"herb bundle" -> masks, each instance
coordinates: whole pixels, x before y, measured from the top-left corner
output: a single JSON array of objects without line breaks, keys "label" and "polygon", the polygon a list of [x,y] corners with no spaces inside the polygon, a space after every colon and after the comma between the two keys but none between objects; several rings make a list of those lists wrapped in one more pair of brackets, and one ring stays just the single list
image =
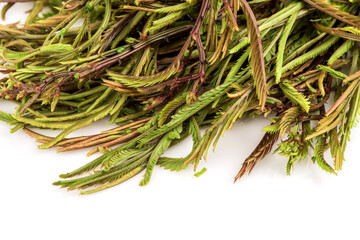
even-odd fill
[{"label": "herb bundle", "polygon": [[[144,171],[140,185],[147,185],[156,164],[173,171],[179,171],[191,165],[195,168],[213,143],[214,147],[222,134],[238,120],[247,117],[264,117],[269,119],[269,125],[263,129],[264,136],[257,147],[245,160],[235,180],[252,171],[257,162],[268,154],[280,138],[281,142],[275,151],[289,158],[286,171],[289,175],[294,163],[312,155],[312,160],[324,170],[334,174],[341,169],[351,128],[356,124],[360,101],[359,43],[360,39],[360,2],[355,0],[306,0],[302,1],[258,0],[188,0],[184,1],[126,0],[70,0],[64,3],[59,0],[36,1],[24,25],[12,24],[0,27],[0,69],[6,76],[0,80],[0,96],[19,104],[14,114],[0,113],[0,119],[14,126],[11,131],[22,129],[41,144],[39,149],[54,148],[61,152],[93,147],[89,155],[100,152],[101,156],[70,173],[59,175],[64,179],[53,184],[70,189],[80,189],[84,193],[93,193],[119,184]],[[69,134],[106,117],[117,127],[94,135],[68,138]],[[192,151],[184,158],[171,158],[162,156],[168,148],[190,136],[193,141]],[[63,129],[57,137],[50,137],[37,133],[36,128]],[[324,152],[329,148],[334,161],[334,168],[324,158]],[[9,1],[2,11],[2,17],[16,1]],[[325,103],[334,100],[330,109]],[[199,131],[203,126],[206,130],[204,134]]]}]

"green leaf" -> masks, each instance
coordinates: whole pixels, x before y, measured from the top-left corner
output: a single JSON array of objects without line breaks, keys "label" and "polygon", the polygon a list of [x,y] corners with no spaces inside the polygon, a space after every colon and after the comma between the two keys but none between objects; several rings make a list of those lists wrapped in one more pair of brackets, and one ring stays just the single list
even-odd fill
[{"label": "green leaf", "polygon": [[[275,75],[276,83],[279,83],[281,78],[282,72],[283,62],[284,54],[286,46],[286,43],[295,24],[298,13],[299,12],[296,12],[294,14],[290,16],[283,32],[279,42],[279,47],[277,56],[276,61],[276,71]],[[298,11],[301,9],[303,5],[299,3],[298,8],[299,9]]]},{"label": "green leaf", "polygon": [[74,50],[73,46],[69,44],[56,43],[51,45],[41,47],[40,50],[41,53],[64,53],[69,52]]},{"label": "green leaf", "polygon": [[182,131],[182,125],[179,125],[162,138],[156,146],[149,159],[143,179],[140,183],[139,186],[144,186],[148,184],[152,175],[153,170],[159,159],[162,154],[169,148],[171,144],[174,139],[180,139],[180,134]]},{"label": "green leaf", "polygon": [[293,125],[294,124],[297,122],[301,111],[299,107],[293,107],[286,110],[279,123],[279,129],[281,138],[284,134],[288,132]]},{"label": "green leaf", "polygon": [[14,119],[12,115],[4,112],[2,111],[0,111],[0,120],[11,124],[17,122],[16,119]]},{"label": "green leaf", "polygon": [[293,60],[286,64],[282,69],[282,73],[285,73],[290,70],[308,61],[309,60],[314,58],[318,56],[327,50],[333,45],[340,39],[340,37],[334,36],[332,37],[326,41],[321,43],[316,47],[305,53]]},{"label": "green leaf", "polygon": [[288,81],[284,81],[280,83],[280,87],[284,94],[293,102],[300,105],[306,112],[308,112],[310,108],[310,102],[303,94],[298,92]]},{"label": "green leaf", "polygon": [[262,131],[268,132],[271,133],[278,132],[280,129],[280,125],[278,124],[274,124],[267,126],[262,129]]},{"label": "green leaf", "polygon": [[315,154],[315,158],[317,163],[321,168],[327,172],[337,175],[333,168],[325,161],[324,156],[325,146],[325,142],[326,140],[324,136],[321,136],[317,137],[317,143],[316,143],[314,152]]},{"label": "green leaf", "polygon": [[167,120],[172,113],[178,108],[183,105],[186,101],[187,93],[185,93],[177,97],[165,105],[161,111],[158,119],[158,126],[162,126]]},{"label": "green leaf", "polygon": [[188,165],[184,165],[184,164],[187,160],[187,158],[176,158],[164,157],[160,157],[157,164],[164,168],[165,169],[172,171],[180,171],[188,167]]},{"label": "green leaf", "polygon": [[354,45],[354,41],[346,40],[340,47],[336,49],[336,50],[330,57],[328,61],[328,65],[332,65],[335,61],[348,52]]},{"label": "green leaf", "polygon": [[199,177],[204,174],[207,170],[204,166],[204,168],[198,172],[194,174],[195,177]]},{"label": "green leaf", "polygon": [[155,12],[160,13],[169,13],[178,11],[186,9],[192,6],[192,5],[187,2],[185,2],[183,3],[177,4],[172,6],[159,8],[156,9]]},{"label": "green leaf", "polygon": [[335,78],[342,80],[346,79],[348,77],[347,75],[343,73],[326,66],[322,65],[318,65],[319,69],[326,71],[328,73]]},{"label": "green leaf", "polygon": [[148,76],[133,76],[123,75],[113,71],[108,70],[107,72],[111,79],[115,81],[117,81],[127,86],[137,88],[142,87],[146,87],[154,85],[158,83],[160,83],[166,80],[174,74],[177,70],[176,64],[169,66],[166,70],[164,70],[157,74],[155,74]]},{"label": "green leaf", "polygon": [[89,194],[101,191],[117,185],[122,183],[126,181],[135,176],[144,170],[144,168],[145,167],[141,166],[134,169],[128,173],[122,176],[116,180],[110,182],[106,184],[92,190],[84,191],[81,192],[81,194]]}]

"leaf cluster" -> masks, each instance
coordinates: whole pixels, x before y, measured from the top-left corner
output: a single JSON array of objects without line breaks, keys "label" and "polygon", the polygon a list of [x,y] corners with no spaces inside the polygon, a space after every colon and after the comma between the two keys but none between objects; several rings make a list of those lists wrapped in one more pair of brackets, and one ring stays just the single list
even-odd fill
[{"label": "leaf cluster", "polygon": [[[86,193],[97,192],[121,183],[144,171],[144,176],[139,185],[148,185],[156,165],[178,172],[192,164],[195,170],[201,160],[205,158],[211,146],[215,147],[221,136],[239,120],[250,117],[270,118],[270,122],[260,143],[243,163],[235,179],[251,172],[258,161],[264,158],[280,140],[275,151],[289,159],[286,167],[288,175],[295,163],[312,155],[314,162],[327,172],[334,173],[341,169],[344,153],[351,129],[357,124],[360,107],[359,37],[360,21],[360,5],[355,1],[292,0],[281,1],[209,0],[198,1],[98,0],[83,0],[66,2],[51,0],[34,2],[25,25],[16,24],[0,25],[0,72],[7,74],[0,82],[0,97],[18,104],[14,114],[0,113],[0,120],[16,125],[12,131],[22,129],[40,143],[39,148],[56,148],[60,152],[91,148],[88,155],[100,153],[93,161],[71,172],[61,175],[62,180],[53,184],[70,189],[79,189]],[[106,118],[114,127],[97,134],[69,138],[70,133]],[[178,158],[165,157],[167,149],[190,136],[194,144],[190,152]],[[46,136],[37,132],[36,128],[58,129],[63,131],[55,137]],[[334,168],[325,160],[324,153],[329,148],[334,162]],[[2,1],[9,3],[3,8],[2,17],[18,1]]]}]

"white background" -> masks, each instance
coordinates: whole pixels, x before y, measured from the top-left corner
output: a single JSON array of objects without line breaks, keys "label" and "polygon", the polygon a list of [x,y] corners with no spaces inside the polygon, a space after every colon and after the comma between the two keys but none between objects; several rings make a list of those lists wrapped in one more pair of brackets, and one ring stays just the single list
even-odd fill
[{"label": "white background", "polygon": [[[290,177],[285,174],[286,159],[275,155],[271,155],[260,161],[250,175],[233,184],[233,178],[240,168],[243,160],[250,154],[262,137],[261,128],[267,124],[267,120],[255,119],[248,119],[238,123],[221,139],[215,153],[210,153],[206,162],[202,162],[199,171],[204,166],[209,170],[199,178],[194,177],[191,168],[177,174],[157,167],[149,185],[145,187],[138,187],[142,174],[121,185],[93,195],[81,196],[75,191],[70,192],[51,185],[54,181],[58,180],[58,175],[75,169],[93,159],[86,159],[84,151],[56,154],[54,150],[37,150],[35,141],[21,131],[10,135],[9,128],[5,123],[0,122],[0,160],[1,164],[0,179],[0,239],[8,240],[33,239],[174,239],[360,239],[360,201],[359,192],[360,174],[359,148],[360,138],[360,127],[354,129],[345,155],[346,159],[341,172],[336,177],[326,173],[313,164],[310,159],[295,165],[295,170]],[[7,15],[7,23],[19,21],[24,11],[31,8],[31,3],[17,5]],[[191,147],[191,142],[187,141],[169,151],[168,156],[184,156]],[[110,127],[103,121],[78,132],[78,134],[95,133]],[[0,110],[12,112],[14,106],[0,99]]]}]

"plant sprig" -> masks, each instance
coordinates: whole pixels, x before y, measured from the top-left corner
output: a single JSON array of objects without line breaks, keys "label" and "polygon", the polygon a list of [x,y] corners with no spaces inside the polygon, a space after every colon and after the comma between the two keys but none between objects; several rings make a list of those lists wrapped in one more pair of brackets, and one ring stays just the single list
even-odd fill
[{"label": "plant sprig", "polygon": [[[276,151],[289,159],[285,170],[289,175],[295,163],[313,154],[313,161],[326,171],[335,174],[342,166],[346,144],[352,127],[356,124],[359,111],[359,32],[360,26],[359,3],[350,1],[275,1],[215,0],[191,1],[75,0],[64,3],[60,1],[36,1],[24,25],[14,24],[0,26],[0,71],[6,75],[0,82],[0,94],[2,98],[15,102],[18,106],[14,114],[0,113],[0,119],[14,126],[13,131],[21,129],[40,143],[39,148],[56,148],[60,152],[92,147],[88,155],[100,152],[100,156],[84,166],[59,177],[64,179],[53,184],[73,190],[80,189],[85,194],[96,192],[115,186],[144,171],[144,177],[140,185],[148,184],[155,166],[159,165],[174,172],[192,165],[196,168],[200,160],[205,157],[212,143],[214,148],[222,135],[240,119],[248,117],[269,117],[271,122],[258,146],[245,160],[235,179],[239,179],[246,173],[250,173],[258,161],[264,158],[281,139]],[[112,129],[93,135],[68,138],[68,134],[109,116],[109,124],[117,124]],[[193,147],[187,156],[179,158],[163,157],[167,149],[191,135]],[[64,130],[56,137],[45,136],[37,132],[35,128],[60,129]],[[324,153],[329,147],[334,161],[334,168],[324,157]],[[15,1],[0,1],[8,3],[1,13],[4,17],[9,8],[16,8]],[[329,107],[327,101],[333,98],[335,103]],[[207,128],[202,136],[200,128]],[[350,65],[350,72],[343,69]],[[311,128],[313,121],[318,126]]]}]

